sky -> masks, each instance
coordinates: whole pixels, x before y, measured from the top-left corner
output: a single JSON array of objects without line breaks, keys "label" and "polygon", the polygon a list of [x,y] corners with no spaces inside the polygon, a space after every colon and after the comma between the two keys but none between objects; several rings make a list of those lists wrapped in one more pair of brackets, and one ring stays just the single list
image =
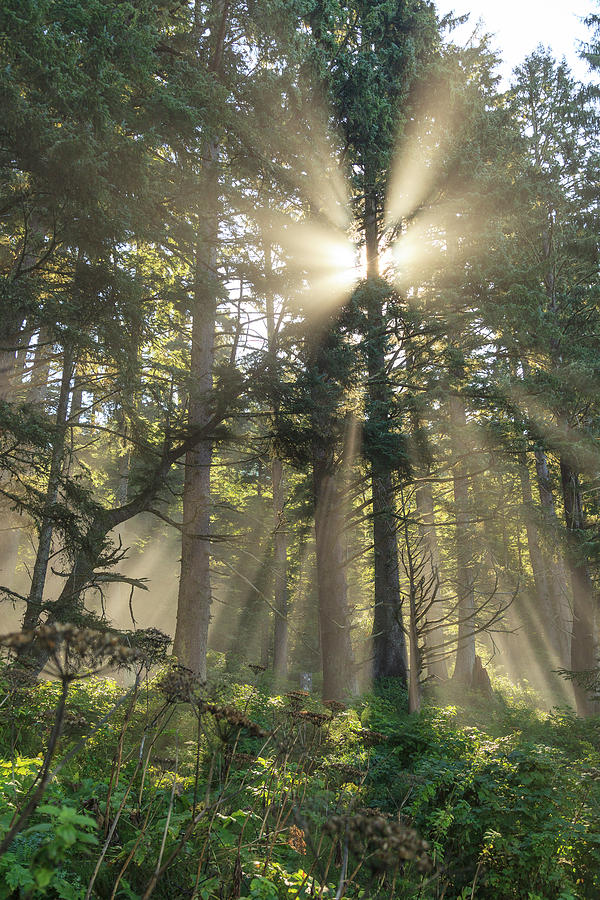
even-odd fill
[{"label": "sky", "polygon": [[491,44],[500,50],[504,63],[499,71],[505,81],[510,79],[511,70],[541,43],[552,48],[554,55],[559,59],[565,56],[575,76],[582,80],[587,80],[589,75],[586,63],[578,58],[577,52],[578,42],[588,40],[591,32],[580,19],[594,11],[600,13],[600,1],[588,0],[437,0],[437,7],[440,15],[453,11],[457,14],[470,13],[470,22],[456,30],[451,37],[458,43],[465,43],[472,33],[474,26],[480,18],[484,23],[484,30],[495,36]]}]

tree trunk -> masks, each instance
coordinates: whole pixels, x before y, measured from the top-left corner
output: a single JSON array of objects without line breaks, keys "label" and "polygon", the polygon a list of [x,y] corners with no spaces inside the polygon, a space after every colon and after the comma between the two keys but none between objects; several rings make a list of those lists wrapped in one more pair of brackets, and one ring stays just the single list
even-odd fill
[{"label": "tree trunk", "polygon": [[409,620],[410,654],[409,698],[409,713],[419,712],[421,708],[421,688],[420,679],[422,662],[421,661],[418,640],[416,598],[412,584],[409,595]]},{"label": "tree trunk", "polygon": [[315,515],[316,559],[319,606],[319,618],[323,679],[323,699],[343,701],[346,696],[355,691],[355,678],[348,606],[344,555],[342,543],[342,506],[335,475],[327,455],[318,449],[313,455],[313,484]]},{"label": "tree trunk", "polygon": [[[573,624],[570,667],[573,672],[598,672],[597,603],[594,587],[591,579],[588,565],[583,555],[581,545],[585,523],[581,493],[578,476],[564,459],[561,459],[560,466],[565,515],[569,541],[568,546],[568,559],[573,597]],[[583,716],[597,713],[598,703],[590,699],[588,691],[575,681],[574,686],[578,714]]]},{"label": "tree trunk", "polygon": [[273,508],[274,526],[274,571],[273,575],[274,611],[273,668],[275,679],[282,680],[287,676],[288,647],[288,611],[287,566],[287,535],[285,529],[284,511],[285,499],[285,487],[283,479],[283,469],[281,460],[275,457],[272,462]]},{"label": "tree trunk", "polygon": [[4,501],[1,508],[3,522],[0,532],[0,588],[15,589],[13,581],[18,560],[18,554],[21,538],[21,530],[23,526],[23,518]]},{"label": "tree trunk", "polygon": [[32,366],[29,373],[30,377],[28,395],[28,401],[43,409],[46,402],[48,391],[48,385],[53,346],[48,328],[44,326],[39,330]]},{"label": "tree trunk", "polygon": [[[407,651],[402,619],[402,604],[400,595],[395,494],[389,457],[372,449],[370,453],[374,554],[373,677],[375,681],[382,678],[394,677],[407,684]],[[367,275],[371,288],[368,301],[368,370],[369,382],[368,413],[371,429],[389,430],[391,398],[385,365],[386,339],[382,302],[378,289],[378,238],[377,205],[375,192],[366,186],[364,225],[367,257]]]},{"label": "tree trunk", "polygon": [[79,425],[83,408],[83,379],[80,370],[80,366],[75,369],[74,381],[69,416],[69,427],[74,428]]},{"label": "tree trunk", "polygon": [[533,573],[536,597],[536,615],[533,625],[542,640],[548,639],[549,645],[542,648],[550,652],[550,661],[553,666],[566,664],[564,653],[564,644],[565,632],[563,626],[560,606],[557,602],[557,588],[551,585],[554,567],[553,562],[546,554],[541,542],[540,535],[536,522],[530,476],[526,452],[519,454],[519,473],[523,506],[525,511],[525,522],[528,550]]},{"label": "tree trunk", "polygon": [[[436,581],[435,577],[440,569],[440,557],[435,522],[434,502],[430,483],[424,479],[416,488],[415,495],[417,510],[419,518],[419,528],[427,560],[424,572],[425,583],[431,586],[433,592]],[[446,640],[444,626],[440,621],[444,615],[442,599],[428,597],[425,602],[431,603],[427,617],[433,624],[427,628],[423,636],[428,675],[438,681],[445,681],[448,676],[446,660],[439,655],[444,653],[444,646]]]},{"label": "tree trunk", "polygon": [[[25,519],[17,510],[13,508],[10,500],[6,497],[0,496],[0,568],[0,588],[14,589],[14,577],[18,561],[18,555]],[[22,379],[25,369],[26,349],[23,345],[17,354],[15,366],[18,371],[19,383],[22,386]],[[5,383],[6,397],[0,389],[0,400],[5,399],[13,402],[22,398],[18,396],[23,391],[15,392],[14,378],[11,384]],[[10,485],[11,475],[0,469],[0,486],[3,482]],[[0,366],[6,366],[6,359],[2,363],[0,354]],[[3,379],[0,375],[0,385]]]},{"label": "tree trunk", "polygon": [[[182,664],[190,668],[202,678],[206,677],[206,659],[211,606],[210,547],[211,469],[213,444],[212,439],[205,438],[186,453],[183,503],[182,551],[176,626],[173,651]],[[202,428],[211,417],[213,398],[214,340],[217,304],[216,275],[217,259],[216,250],[219,226],[219,145],[215,140],[208,145],[204,170],[203,206],[197,217],[198,232],[194,265],[194,293],[190,372],[190,386],[188,398],[188,427],[192,429]],[[220,74],[229,6],[228,0],[216,0],[213,10],[214,21],[211,25],[213,40],[209,70],[216,75]],[[203,27],[196,3],[195,27]]]},{"label": "tree trunk", "polygon": [[[273,596],[274,614],[273,637],[273,669],[276,681],[281,682],[287,677],[288,655],[288,598],[287,575],[287,536],[285,526],[284,511],[286,496],[282,461],[274,455],[271,465],[271,471],[273,498],[273,530],[274,548],[273,571]],[[272,250],[266,240],[263,247],[266,290],[266,314],[269,364],[271,377],[276,379],[277,369],[276,364],[277,358],[275,311],[271,281],[272,271]],[[273,406],[273,415],[276,423],[278,415],[278,404],[276,399]]]},{"label": "tree trunk", "polygon": [[4,309],[0,321],[0,400],[10,400],[13,394],[15,376],[18,354],[23,345],[23,331],[24,315],[22,310],[16,310]]},{"label": "tree trunk", "polygon": [[128,425],[125,411],[121,408],[118,414],[118,421],[120,434],[118,440],[119,448],[119,452],[117,474],[117,481],[116,498],[119,505],[124,505],[127,501],[129,490],[130,467],[131,459],[130,449],[128,441]]},{"label": "tree trunk", "polygon": [[418,712],[421,707],[421,677],[423,666],[423,659],[419,642],[420,635],[419,620],[420,609],[424,596],[423,570],[420,541],[414,543],[411,539],[409,524],[410,510],[407,505],[403,488],[400,485],[400,498],[402,506],[402,528],[404,543],[402,553],[403,565],[408,581],[408,608],[409,658],[410,662],[408,686],[408,713]]},{"label": "tree trunk", "polygon": [[469,480],[468,467],[461,457],[461,451],[459,435],[465,435],[467,426],[465,405],[461,397],[453,394],[450,398],[450,416],[452,436],[453,454],[455,462],[453,469],[453,483],[454,505],[456,521],[455,536],[457,571],[456,575],[458,622],[458,637],[455,669],[452,677],[467,684],[472,684],[476,653],[475,648],[474,621],[475,611],[474,578],[471,532],[471,516],[469,496]]},{"label": "tree trunk", "polygon": [[[12,393],[18,354],[22,350],[24,341],[30,337],[32,327],[25,327],[26,307],[18,302],[13,304],[5,299],[3,303],[2,317],[0,315],[0,400],[10,399]],[[15,260],[10,281],[14,282],[23,276],[23,270],[31,269],[36,263],[36,244],[43,244],[44,230],[37,213],[34,211],[25,216],[24,246]]]},{"label": "tree trunk", "polygon": [[408,673],[406,639],[403,626],[400,594],[395,512],[389,508],[394,495],[391,473],[379,472],[374,466],[372,472],[373,532],[375,563],[375,600],[373,624],[373,676],[375,680],[392,677],[399,679],[406,686]]},{"label": "tree trunk", "polygon": [[[9,351],[5,353],[0,352],[0,377],[0,385],[5,385],[0,391],[0,398],[16,402],[22,400],[24,394],[28,402],[37,402],[38,398],[32,387],[31,381],[24,385],[22,379],[25,372],[35,375],[43,355],[40,343],[43,333],[47,335],[47,329],[40,330],[32,369],[26,370],[25,365],[27,354],[26,343],[23,339],[24,332],[16,333],[21,346],[17,352]],[[4,500],[1,504],[3,517],[5,524],[0,546],[0,585],[10,587],[14,577],[23,533],[23,527],[26,521],[25,517],[14,510]],[[50,366],[46,347],[44,351],[43,382],[44,388],[43,399],[45,399]],[[25,333],[29,334],[29,328]]]},{"label": "tree trunk", "polygon": [[[206,674],[206,659],[211,602],[210,558],[210,533],[212,441],[206,438],[186,454],[184,484],[181,571],[179,585],[174,651],[180,662],[204,678]],[[191,379],[188,403],[188,427],[193,428],[200,427],[210,418],[213,385],[214,341],[216,310],[216,298],[211,274],[215,268],[216,221],[213,220],[213,238],[207,248],[200,242],[197,251],[195,281],[190,375]],[[216,187],[217,172],[215,159],[213,178]]]},{"label": "tree trunk", "polygon": [[570,663],[570,656],[572,621],[572,614],[570,608],[567,571],[560,539],[562,529],[558,519],[546,455],[539,447],[535,452],[536,474],[545,534],[541,537],[548,543],[544,555],[550,565],[548,583],[550,602],[557,615],[556,631],[558,652],[562,664],[567,667]]},{"label": "tree trunk", "polygon": [[64,348],[64,360],[60,391],[56,415],[56,427],[51,459],[50,469],[43,510],[38,544],[28,599],[23,621],[23,629],[29,629],[34,627],[39,623],[54,528],[54,509],[58,496],[65,452],[65,448],[68,425],[67,418],[74,364],[73,349],[69,343]]}]

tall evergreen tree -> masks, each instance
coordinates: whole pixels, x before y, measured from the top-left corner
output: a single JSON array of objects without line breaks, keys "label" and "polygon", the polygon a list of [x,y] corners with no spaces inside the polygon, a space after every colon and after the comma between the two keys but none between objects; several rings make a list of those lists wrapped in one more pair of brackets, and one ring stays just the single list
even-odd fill
[{"label": "tall evergreen tree", "polygon": [[404,107],[411,81],[436,39],[436,21],[431,6],[418,0],[408,4],[387,1],[374,3],[356,2],[347,9],[334,4],[313,7],[308,19],[322,57],[323,75],[344,140],[348,165],[352,167],[358,228],[365,246],[367,284],[360,294],[366,310],[367,403],[365,445],[371,468],[374,553],[374,674],[376,678],[395,676],[406,682],[407,663],[400,597],[393,474],[402,456],[391,419],[391,397],[386,368],[388,340],[385,310],[389,292],[381,282],[379,259],[387,176],[402,124]]}]

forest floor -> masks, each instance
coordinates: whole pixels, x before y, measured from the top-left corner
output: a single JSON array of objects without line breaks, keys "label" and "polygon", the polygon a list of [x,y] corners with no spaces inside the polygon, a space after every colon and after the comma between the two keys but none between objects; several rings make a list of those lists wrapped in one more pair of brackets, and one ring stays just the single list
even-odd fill
[{"label": "forest floor", "polygon": [[[406,714],[406,695],[391,683],[343,708],[295,690],[279,696],[268,689],[268,676],[258,672],[249,685],[218,671],[202,689],[185,671],[165,669],[132,689],[100,677],[75,681],[70,687],[62,731],[49,766],[52,775],[43,795],[0,860],[0,898],[221,898],[407,898],[563,900],[600,897],[600,719],[579,720],[569,708],[542,709],[532,692],[501,683],[488,698],[455,689],[427,699],[420,714]],[[16,686],[6,671],[0,729],[0,834],[5,833],[34,794],[56,719],[61,683],[52,680]]]}]

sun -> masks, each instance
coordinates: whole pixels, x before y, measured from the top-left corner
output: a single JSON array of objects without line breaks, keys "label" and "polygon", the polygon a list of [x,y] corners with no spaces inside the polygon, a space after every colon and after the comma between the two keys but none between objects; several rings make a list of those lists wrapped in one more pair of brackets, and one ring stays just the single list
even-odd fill
[{"label": "sun", "polygon": [[[393,245],[389,245],[379,250],[378,256],[378,264],[380,273],[383,277],[387,277],[395,269],[396,261]],[[356,264],[357,280],[366,280],[367,272],[366,247],[363,245],[360,249]]]},{"label": "sun", "polygon": [[363,276],[362,272],[363,268],[361,259],[354,244],[346,239],[332,239],[329,247],[324,247],[323,250],[328,256],[332,280],[342,287],[352,288]]}]

